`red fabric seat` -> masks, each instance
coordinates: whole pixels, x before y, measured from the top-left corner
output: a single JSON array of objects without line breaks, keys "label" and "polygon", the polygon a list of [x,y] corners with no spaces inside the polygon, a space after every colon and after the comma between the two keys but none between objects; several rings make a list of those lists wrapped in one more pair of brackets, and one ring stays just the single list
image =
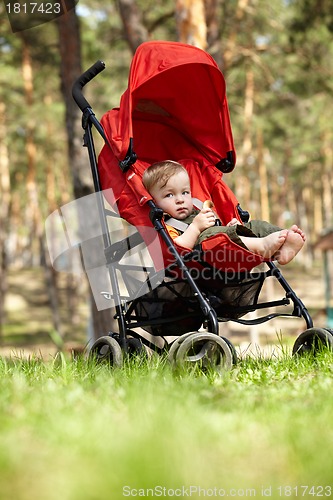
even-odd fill
[{"label": "red fabric seat", "polygon": [[[185,166],[190,176],[193,196],[201,200],[212,199],[222,224],[226,224],[233,217],[239,218],[236,197],[223,181],[221,171],[215,166],[228,157],[235,163],[236,158],[230,122],[223,75],[210,55],[198,48],[177,42],[147,42],[139,46],[133,58],[129,74],[128,87],[121,98],[120,107],[109,111],[102,117],[101,122],[109,142],[103,148],[99,156],[98,166],[102,190],[112,189],[120,215],[139,229],[149,248],[152,233],[147,202],[151,199],[141,182],[143,172],[151,163],[168,159],[178,161]],[[233,243],[224,233],[202,243],[204,258],[210,265],[227,272],[240,272],[249,270],[262,262],[262,258]],[[131,138],[138,160],[124,173],[118,163],[126,158]],[[165,266],[171,262],[172,258],[166,244],[161,241]],[[179,253],[187,253],[189,249],[178,247]]]}]

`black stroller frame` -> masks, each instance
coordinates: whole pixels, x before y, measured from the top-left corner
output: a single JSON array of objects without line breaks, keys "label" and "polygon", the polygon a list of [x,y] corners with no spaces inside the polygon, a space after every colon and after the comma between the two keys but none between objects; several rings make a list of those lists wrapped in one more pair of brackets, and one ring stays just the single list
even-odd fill
[{"label": "black stroller frame", "polygon": [[[139,297],[128,304],[115,303],[115,318],[118,323],[119,332],[108,334],[98,339],[91,348],[90,353],[101,360],[107,359],[111,364],[121,366],[123,355],[144,351],[144,345],[160,353],[165,352],[166,346],[160,347],[134,331],[139,326],[162,337],[177,334],[172,327],[184,321],[191,331],[181,335],[170,345],[165,343],[170,352],[169,357],[171,361],[202,362],[207,358],[214,342],[218,342],[215,346],[214,363],[222,363],[223,368],[230,368],[237,360],[235,349],[229,340],[219,336],[219,322],[231,320],[244,325],[254,325],[263,323],[279,316],[291,316],[305,319],[306,329],[297,339],[293,348],[293,354],[302,354],[309,351],[315,352],[324,345],[333,346],[333,338],[332,331],[326,328],[314,328],[312,319],[306,307],[283,276],[279,268],[272,262],[267,262],[268,271],[242,276],[226,286],[242,286],[242,282],[254,289],[250,293],[250,303],[237,305],[227,304],[214,306],[215,297],[206,290],[203,291],[186,263],[194,259],[209,268],[200,258],[200,250],[194,250],[183,257],[179,254],[162,222],[163,212],[153,201],[149,201],[150,217],[154,227],[168,247],[174,258],[174,262],[165,271],[166,280],[143,296]],[[82,112],[82,126],[84,130],[84,141],[83,146],[87,146],[97,203],[104,245],[105,265],[108,270],[113,296],[121,297],[116,269],[124,270],[117,264],[126,251],[144,241],[139,233],[133,234],[120,241],[112,242],[108,228],[108,217],[116,215],[105,207],[99,175],[92,130],[94,127],[108,145],[108,140],[101,125],[88,102],[82,94],[82,88],[106,67],[102,61],[98,61],[77,79],[73,86],[73,98]],[[162,286],[188,307],[186,313],[152,318],[145,310],[145,305],[152,301],[160,300],[157,292]],[[258,298],[263,282],[268,277],[275,277],[286,294],[282,299],[269,302],[258,302]],[[248,312],[276,306],[285,306],[292,303],[293,309],[291,313],[272,313],[252,319],[240,319]],[[128,153],[119,168],[124,171],[137,160],[131,144]],[[154,275],[155,269],[145,269],[150,283],[158,282],[160,276]],[[181,287],[185,285],[192,291],[186,298],[182,294]],[[197,332],[203,322],[207,327],[209,334]],[[125,274],[131,272],[131,268],[127,266]],[[222,283],[226,276],[220,273]],[[177,268],[177,278],[172,274]],[[175,289],[175,285],[180,287],[180,292]]]}]

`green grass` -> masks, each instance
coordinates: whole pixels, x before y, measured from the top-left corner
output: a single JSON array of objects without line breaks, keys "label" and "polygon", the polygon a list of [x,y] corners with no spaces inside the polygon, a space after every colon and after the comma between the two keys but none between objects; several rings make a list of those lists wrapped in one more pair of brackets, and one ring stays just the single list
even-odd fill
[{"label": "green grass", "polygon": [[201,498],[215,492],[231,496],[262,496],[262,488],[272,487],[271,498],[281,498],[279,486],[329,485],[332,481],[333,429],[331,423],[333,411],[333,353],[323,352],[314,360],[307,358],[296,359],[284,354],[278,359],[245,358],[233,370],[222,375],[183,372],[174,373],[163,359],[133,360],[120,369],[111,369],[80,358],[73,360],[59,355],[50,363],[36,357],[26,360],[18,358],[0,360],[0,498],[20,500],[98,500],[123,498],[123,494],[170,496],[181,493],[180,487],[193,498]]}]

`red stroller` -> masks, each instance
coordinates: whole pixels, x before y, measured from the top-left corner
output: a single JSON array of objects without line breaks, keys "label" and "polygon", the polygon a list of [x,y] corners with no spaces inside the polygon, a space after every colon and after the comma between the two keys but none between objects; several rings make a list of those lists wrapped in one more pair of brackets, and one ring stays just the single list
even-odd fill
[{"label": "red stroller", "polygon": [[[88,148],[96,193],[104,192],[97,200],[104,242],[105,264],[109,271],[110,291],[103,296],[114,301],[119,330],[99,338],[91,348],[91,354],[116,365],[121,364],[123,353],[141,352],[144,345],[162,352],[165,347],[169,350],[169,359],[174,363],[199,363],[204,366],[212,364],[224,369],[230,368],[237,360],[235,349],[229,340],[219,335],[219,322],[231,320],[246,325],[260,324],[277,316],[295,316],[304,318],[307,329],[295,342],[293,354],[317,349],[323,344],[333,345],[331,330],[315,328],[307,309],[272,262],[267,262],[268,271],[262,272],[250,272],[264,260],[232,242],[225,233],[217,235],[192,250],[175,245],[167,232],[162,212],[145,189],[141,180],[144,170],[154,162],[169,159],[183,163],[190,176],[193,196],[201,200],[212,199],[223,225],[234,217],[245,222],[250,215],[241,209],[235,196],[222,179],[223,174],[234,170],[236,158],[231,129],[223,75],[210,55],[196,47],[174,42],[146,42],[138,48],[131,64],[128,87],[121,99],[120,106],[106,113],[99,122],[82,93],[82,87],[104,69],[104,63],[99,61],[83,74],[74,84],[73,97],[82,111],[85,144]],[[145,280],[134,278],[136,267],[122,262],[129,250],[133,252],[143,244],[148,248],[152,262],[151,266],[138,266],[145,271]],[[258,299],[264,280],[270,276],[277,279],[285,293],[280,300],[260,303]],[[118,241],[112,241],[108,223],[115,215],[123,218],[137,230]],[[270,313],[252,320],[243,318],[250,311],[292,304],[294,309],[288,313]],[[177,336],[173,343],[166,342],[162,348],[136,331],[139,327],[156,337]],[[96,128],[106,141],[97,163],[91,127]],[[129,298],[123,300],[119,286],[119,272],[128,289],[136,280],[136,288]],[[219,247],[218,259],[215,251]]]}]

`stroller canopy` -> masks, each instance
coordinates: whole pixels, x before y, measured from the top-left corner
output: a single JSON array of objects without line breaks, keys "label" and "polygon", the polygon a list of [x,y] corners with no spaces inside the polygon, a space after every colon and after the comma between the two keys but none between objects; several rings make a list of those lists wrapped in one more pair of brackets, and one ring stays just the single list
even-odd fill
[{"label": "stroller canopy", "polygon": [[199,48],[176,42],[153,41],[141,44],[134,55],[130,69],[128,87],[121,99],[120,106],[108,112],[102,119],[102,124],[116,158],[121,161],[126,158],[132,137],[135,152],[139,159],[150,163],[168,158],[188,158],[204,160],[205,164],[216,165],[223,171],[231,171],[235,163],[235,154],[225,90],[224,77],[211,56]]},{"label": "stroller canopy", "polygon": [[[176,42],[146,42],[139,46],[133,58],[130,70],[128,86],[121,99],[120,106],[105,113],[101,122],[108,141],[99,155],[98,166],[102,190],[112,189],[113,194],[111,204],[116,204],[120,215],[140,232],[155,262],[154,251],[150,247],[153,242],[148,202],[152,198],[142,185],[142,173],[153,162],[169,159],[179,161],[184,165],[190,175],[192,196],[202,201],[209,198],[214,202],[217,213],[223,225],[235,217],[241,220],[237,208],[238,200],[222,179],[222,172],[231,171],[235,163],[235,154],[225,89],[224,77],[211,56],[199,48]],[[224,270],[246,270],[254,267],[263,260],[230,240],[227,235],[222,233],[202,242],[206,262]],[[165,266],[174,260],[166,244],[161,240]],[[131,146],[132,138],[137,160],[131,157]],[[181,253],[187,253],[189,249],[175,245]],[[123,169],[126,159],[130,160]],[[218,263],[216,259],[217,250],[219,255]]]}]

